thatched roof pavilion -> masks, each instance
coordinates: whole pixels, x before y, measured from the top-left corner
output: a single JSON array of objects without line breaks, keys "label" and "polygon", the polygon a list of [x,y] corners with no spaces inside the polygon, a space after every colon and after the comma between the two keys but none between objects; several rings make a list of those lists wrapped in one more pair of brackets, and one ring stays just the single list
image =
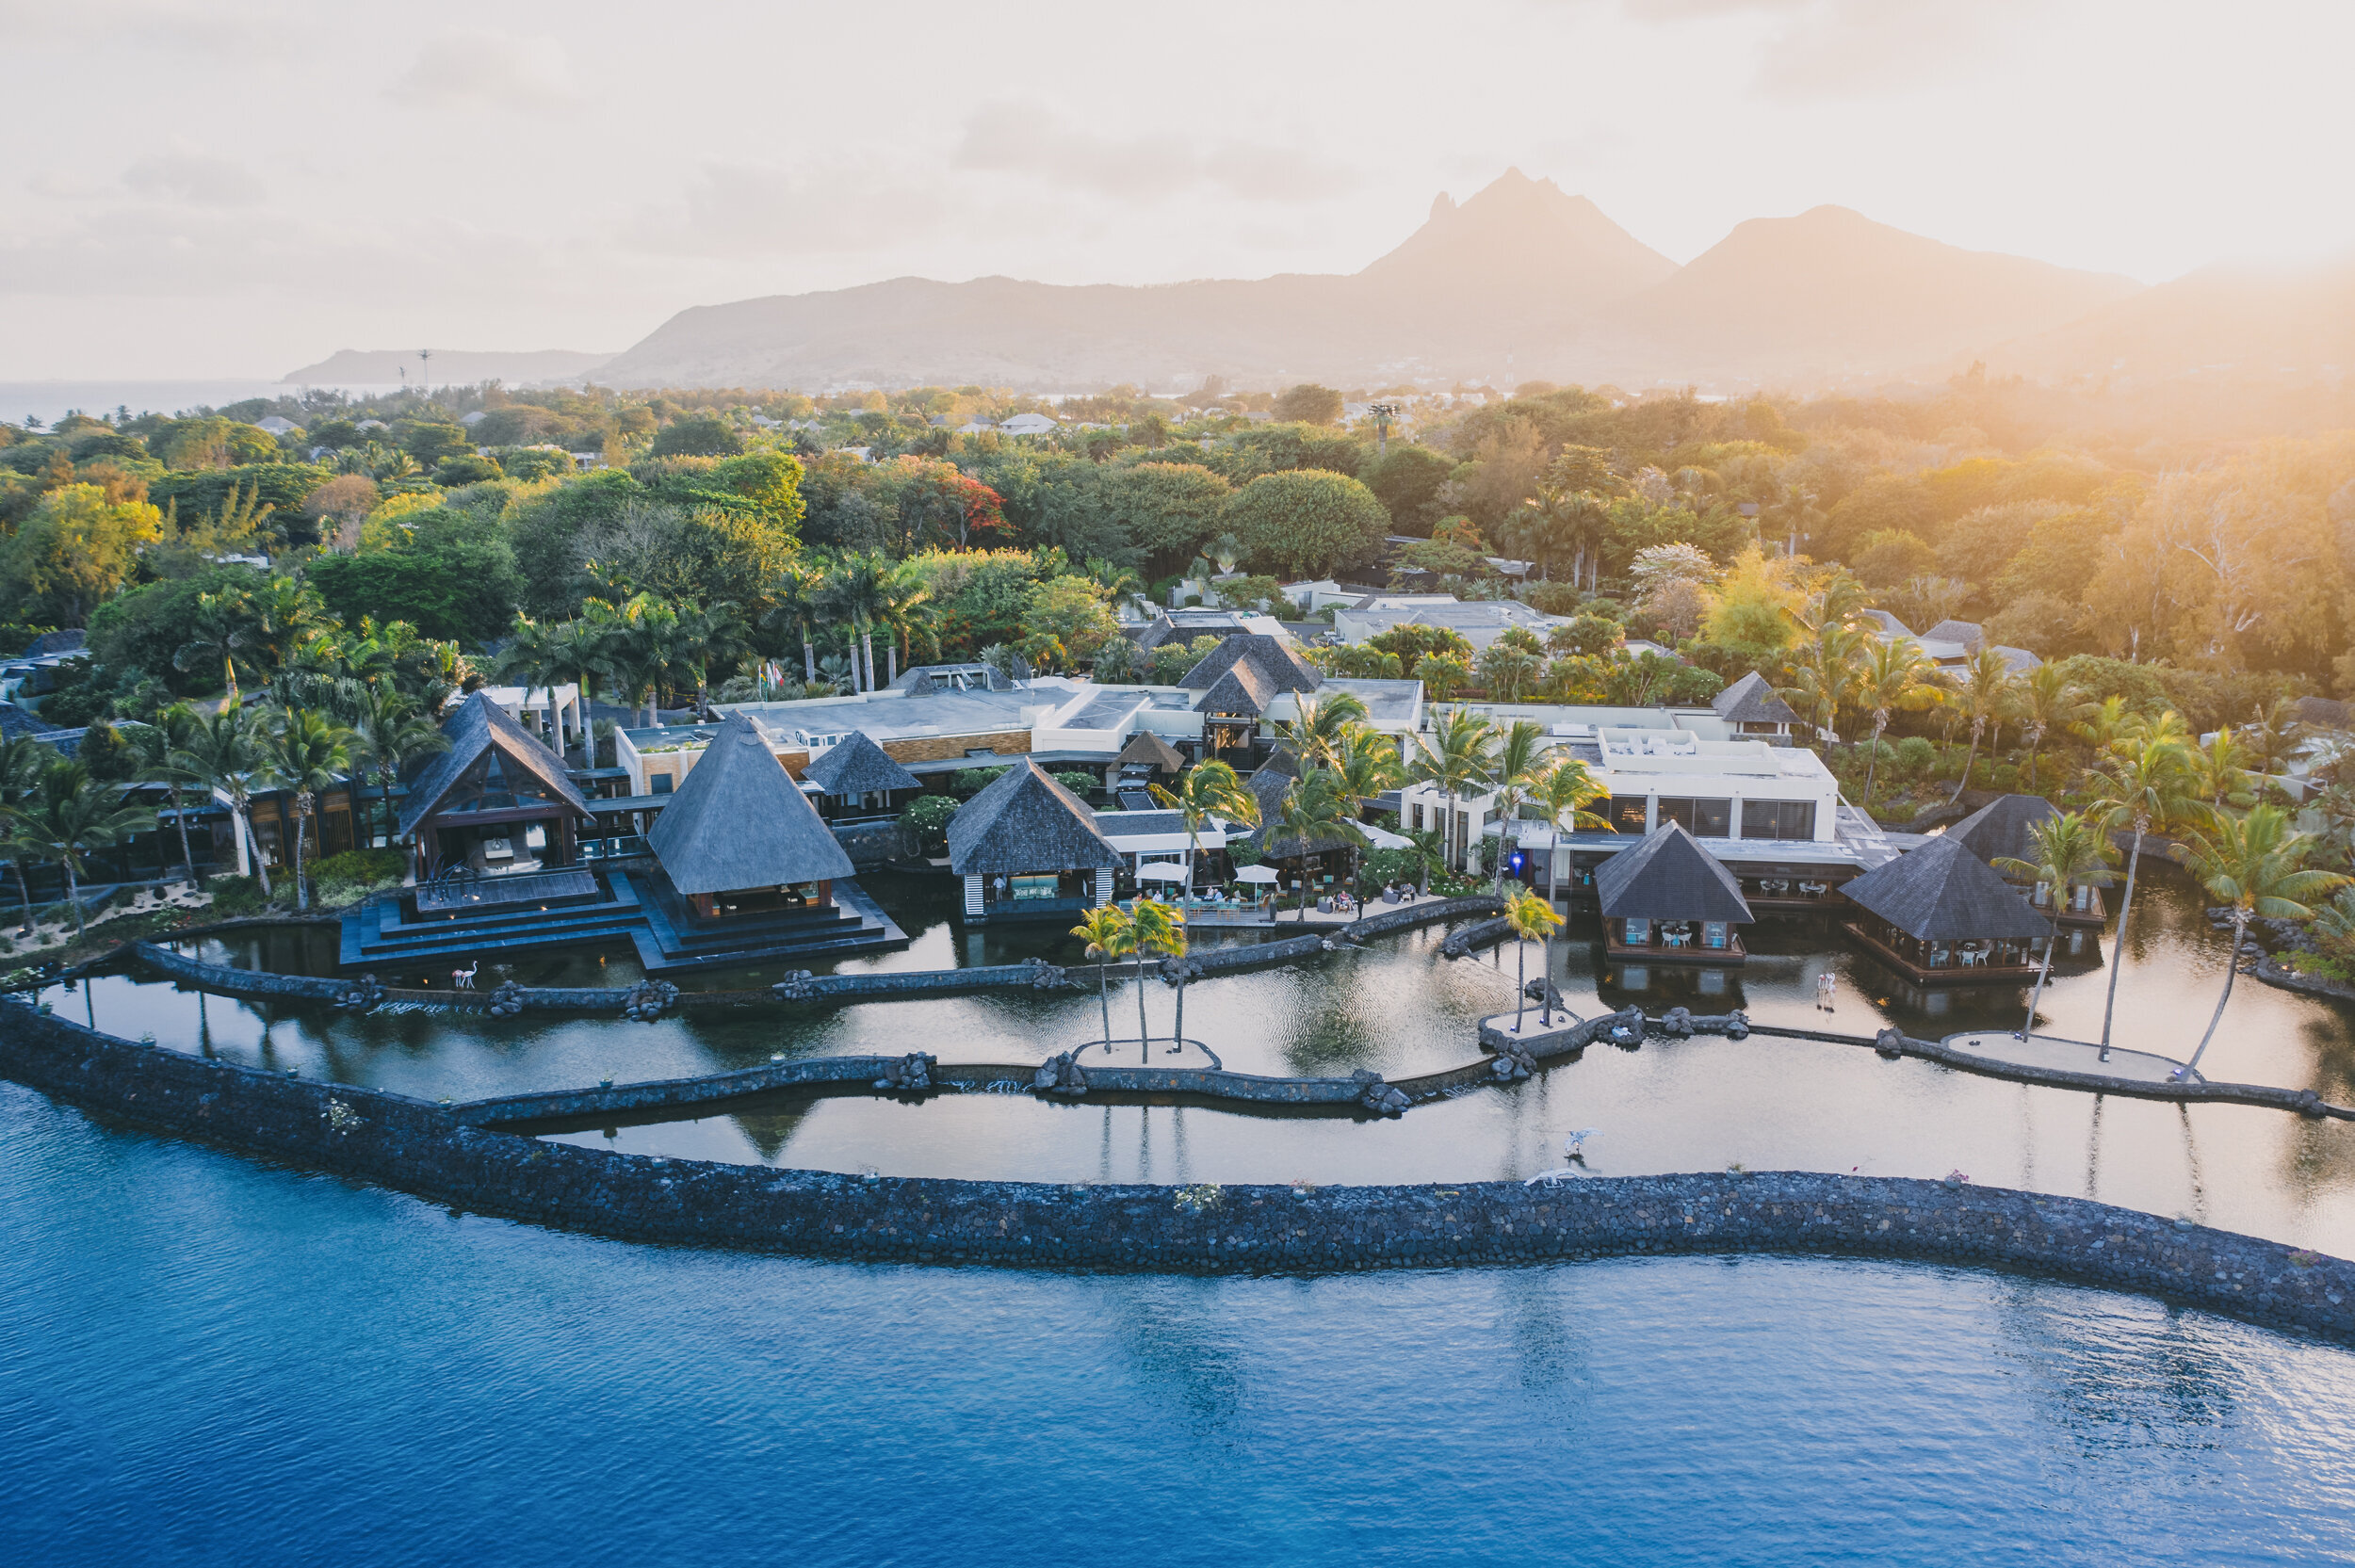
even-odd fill
[{"label": "thatched roof pavilion", "polygon": [[1800,717],[1758,672],[1752,671],[1719,692],[1710,704],[1719,716],[1734,725],[1786,726],[1801,722]]},{"label": "thatched roof pavilion", "polygon": [[1731,928],[1754,920],[1735,876],[1681,824],[1668,820],[1646,836],[1640,845],[1613,856],[1595,872],[1595,882],[1606,926],[1606,949],[1611,957],[1722,963],[1742,962],[1746,954]]},{"label": "thatched roof pavilion", "polygon": [[1227,637],[1178,681],[1182,689],[1210,692],[1229,671],[1241,667],[1249,670],[1258,677],[1256,685],[1269,693],[1317,691],[1324,676],[1292,648],[1276,638],[1261,634],[1244,634]]},{"label": "thatched roof pavilion", "polygon": [[1845,883],[1843,892],[1864,914],[1846,928],[1881,957],[1918,979],[2013,979],[2034,974],[2038,943],[2051,937],[2053,923],[2031,908],[2022,891],[1980,860],[1963,842],[1949,833]]},{"label": "thatched roof pavilion", "polygon": [[1115,760],[1115,770],[1124,771],[1133,767],[1149,767],[1158,772],[1172,775],[1181,772],[1185,765],[1183,756],[1166,739],[1150,731],[1139,730],[1132,736]]},{"label": "thatched roof pavilion", "polygon": [[1990,865],[1999,858],[2033,859],[2032,829],[2062,813],[2042,797],[2007,793],[1948,829],[1943,837],[1965,845],[1978,859]]},{"label": "thatched roof pavilion", "polygon": [[853,729],[847,737],[823,752],[805,768],[804,777],[832,797],[849,798],[922,788],[921,783],[862,731]]},{"label": "thatched roof pavilion", "polygon": [[849,856],[772,753],[760,731],[749,719],[738,714],[723,725],[650,830],[646,840],[678,892],[689,897],[832,881],[853,875]]},{"label": "thatched roof pavilion", "polygon": [[593,819],[592,808],[555,752],[506,713],[483,691],[471,695],[441,726],[450,747],[430,761],[411,785],[401,809],[397,837],[416,837],[429,871],[452,859],[475,857],[484,846],[505,844],[536,827],[553,831],[538,854],[543,863],[562,865],[571,862],[575,823]]},{"label": "thatched roof pavilion", "polygon": [[965,879],[968,920],[1055,914],[1110,900],[1113,874],[1124,858],[1097,826],[1093,811],[1026,756],[965,803],[950,820],[947,832],[950,871]]}]

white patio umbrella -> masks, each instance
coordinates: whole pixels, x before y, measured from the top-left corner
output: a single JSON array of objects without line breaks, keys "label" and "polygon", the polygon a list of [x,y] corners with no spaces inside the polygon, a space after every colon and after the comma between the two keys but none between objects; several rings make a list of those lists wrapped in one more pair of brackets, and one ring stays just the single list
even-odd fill
[{"label": "white patio umbrella", "polygon": [[1188,879],[1184,865],[1167,862],[1148,862],[1140,865],[1135,874],[1139,881],[1167,881],[1183,882]]},{"label": "white patio umbrella", "polygon": [[1237,880],[1256,883],[1272,883],[1281,881],[1281,873],[1275,868],[1262,865],[1256,865],[1240,868],[1236,873]]}]

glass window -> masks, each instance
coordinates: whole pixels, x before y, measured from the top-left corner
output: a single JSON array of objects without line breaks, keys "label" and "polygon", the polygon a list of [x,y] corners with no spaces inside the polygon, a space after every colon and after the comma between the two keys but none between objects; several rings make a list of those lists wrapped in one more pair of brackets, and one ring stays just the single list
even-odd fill
[{"label": "glass window", "polygon": [[1698,837],[1725,838],[1730,835],[1731,800],[1697,800],[1694,803],[1694,817],[1689,829]]},{"label": "glass window", "polygon": [[1647,800],[1640,797],[1616,797],[1609,800],[1606,816],[1614,831],[1620,833],[1641,835],[1647,831]]},{"label": "glass window", "polygon": [[675,781],[672,775],[665,773],[649,776],[650,793],[657,795],[665,795],[673,792]]},{"label": "glass window", "polygon": [[1650,939],[1650,923],[1647,917],[1629,917],[1623,921],[1623,946],[1648,946]]},{"label": "glass window", "polygon": [[1743,836],[1746,838],[1795,841],[1812,840],[1815,832],[1815,804],[1811,801],[1748,800],[1743,805]]},{"label": "glass window", "polygon": [[1664,826],[1672,820],[1684,828],[1689,832],[1695,829],[1695,801],[1688,798],[1661,797],[1658,800],[1658,823]]},{"label": "glass window", "polygon": [[1059,896],[1061,878],[1057,875],[1022,875],[1012,878],[1011,896],[1015,900],[1051,899]]},{"label": "glass window", "polygon": [[1701,926],[1701,946],[1705,948],[1714,950],[1726,950],[1729,945],[1729,924],[1722,922],[1703,922]]}]

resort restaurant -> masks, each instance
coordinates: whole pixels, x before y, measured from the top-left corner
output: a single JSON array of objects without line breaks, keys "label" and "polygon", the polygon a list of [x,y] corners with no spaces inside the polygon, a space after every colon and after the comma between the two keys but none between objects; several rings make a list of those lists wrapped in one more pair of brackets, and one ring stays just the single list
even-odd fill
[{"label": "resort restaurant", "polygon": [[1614,857],[1599,868],[1594,877],[1604,923],[1606,954],[1611,958],[1713,964],[1740,964],[1747,958],[1736,929],[1754,920],[1734,876],[1681,824],[1670,820],[1648,833],[1640,844]]},{"label": "resort restaurant", "polygon": [[[2034,863],[2036,853],[2030,832],[2040,824],[2062,815],[2050,801],[2037,796],[2007,793],[1948,829],[1943,836],[1965,845],[1977,857],[2008,880],[2024,886],[2027,879],[1996,864],[2005,859]],[[2030,900],[2037,909],[2067,925],[2100,926],[2107,914],[2098,887],[2086,883],[2073,883],[2066,890],[2056,913],[2051,886],[2038,881],[2030,891]]]},{"label": "resort restaurant", "polygon": [[821,908],[835,902],[834,882],[853,876],[853,865],[834,834],[776,759],[759,730],[747,719],[736,715],[723,725],[651,827],[646,842],[694,919],[711,921]]},{"label": "resort restaurant", "polygon": [[2010,981],[2032,978],[2054,926],[2030,907],[2022,891],[1998,875],[1957,839],[1943,835],[1847,882],[1843,892],[1860,913],[1844,927],[1877,958],[1917,981]]},{"label": "resort restaurant", "polygon": [[964,913],[968,922],[1060,916],[1112,901],[1115,873],[1124,866],[1123,855],[1097,826],[1093,811],[1027,757],[1019,759],[957,811],[947,832],[950,870],[965,881]]}]

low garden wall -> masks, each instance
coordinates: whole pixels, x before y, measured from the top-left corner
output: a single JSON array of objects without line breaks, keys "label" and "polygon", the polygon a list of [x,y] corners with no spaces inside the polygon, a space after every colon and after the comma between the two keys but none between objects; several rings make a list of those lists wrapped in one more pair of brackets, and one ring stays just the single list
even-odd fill
[{"label": "low garden wall", "polygon": [[636,1156],[530,1140],[473,1123],[455,1108],[359,1088],[317,1083],[110,1038],[8,998],[0,1002],[0,1074],[97,1114],[385,1186],[454,1207],[630,1240],[725,1247],[818,1257],[1181,1272],[1286,1272],[1547,1262],[1604,1256],[1752,1253],[1837,1254],[1996,1267],[2164,1297],[2243,1319],[2355,1344],[2355,1265],[2308,1251],[2083,1201],[1955,1183],[1785,1172],[1379,1187],[1122,1187],[872,1177]]}]

